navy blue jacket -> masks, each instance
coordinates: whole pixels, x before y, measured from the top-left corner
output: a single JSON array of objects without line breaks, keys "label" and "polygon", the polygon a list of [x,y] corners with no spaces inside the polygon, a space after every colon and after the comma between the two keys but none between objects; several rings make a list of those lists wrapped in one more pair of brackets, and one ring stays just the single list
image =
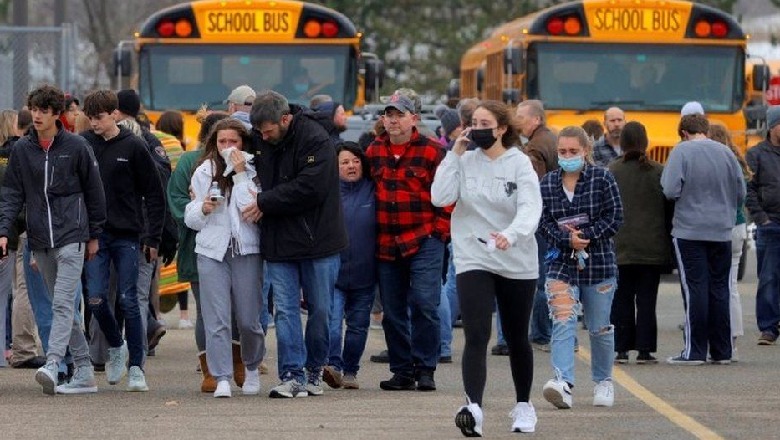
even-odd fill
[{"label": "navy blue jacket", "polygon": [[356,182],[348,182],[340,181],[341,189],[341,198],[344,215],[344,220],[350,245],[340,253],[341,264],[336,285],[340,290],[353,290],[373,287],[376,281],[376,217],[375,188],[372,180],[365,177]]}]

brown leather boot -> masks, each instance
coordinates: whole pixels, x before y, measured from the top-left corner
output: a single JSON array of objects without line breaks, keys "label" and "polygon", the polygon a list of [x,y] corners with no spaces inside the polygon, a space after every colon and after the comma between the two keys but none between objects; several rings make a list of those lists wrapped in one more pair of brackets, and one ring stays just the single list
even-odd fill
[{"label": "brown leather boot", "polygon": [[207,363],[206,358],[206,352],[202,352],[198,355],[201,368],[202,375],[201,392],[208,393],[212,393],[216,390],[217,384],[215,378],[210,374]]},{"label": "brown leather boot", "polygon": [[233,367],[233,375],[235,383],[238,387],[242,387],[244,382],[245,376],[245,367],[241,357],[241,347],[239,342],[233,340],[232,345]]}]

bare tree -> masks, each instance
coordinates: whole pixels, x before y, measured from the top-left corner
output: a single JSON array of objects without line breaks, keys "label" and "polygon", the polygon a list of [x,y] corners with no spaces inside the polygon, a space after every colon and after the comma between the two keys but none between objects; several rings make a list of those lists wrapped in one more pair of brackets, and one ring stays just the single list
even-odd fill
[{"label": "bare tree", "polygon": [[[77,8],[71,8],[70,15],[78,24],[81,32],[92,45],[97,56],[97,62],[95,77],[99,75],[101,70],[105,72],[111,72],[113,59],[113,51],[120,41],[132,38],[133,33],[148,16],[158,10],[183,1],[181,0],[137,0],[120,2],[99,0],[79,0],[75,2],[71,0],[71,3],[77,3]],[[110,78],[114,87],[114,78]]]}]

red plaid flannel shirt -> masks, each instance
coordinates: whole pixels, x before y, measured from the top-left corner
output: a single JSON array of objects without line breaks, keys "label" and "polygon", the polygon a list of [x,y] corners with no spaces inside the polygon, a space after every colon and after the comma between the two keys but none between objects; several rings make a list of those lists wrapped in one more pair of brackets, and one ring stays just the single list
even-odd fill
[{"label": "red plaid flannel shirt", "polygon": [[418,252],[422,241],[431,235],[444,241],[449,240],[451,207],[445,208],[437,208],[431,204],[431,187],[437,167],[446,154],[444,148],[435,140],[419,134],[415,127],[412,136],[401,157],[396,160],[391,150],[391,143],[387,134],[377,137],[367,150],[372,177],[376,184],[378,236],[377,257],[381,260],[394,260],[411,256]]}]

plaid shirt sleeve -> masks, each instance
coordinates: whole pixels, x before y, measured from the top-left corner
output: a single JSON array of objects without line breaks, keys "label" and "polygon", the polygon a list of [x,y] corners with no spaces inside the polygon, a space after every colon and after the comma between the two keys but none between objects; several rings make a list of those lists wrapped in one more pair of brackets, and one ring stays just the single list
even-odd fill
[{"label": "plaid shirt sleeve", "polygon": [[608,144],[604,138],[594,143],[593,148],[593,158],[596,165],[603,167],[607,167],[611,161],[618,157],[617,152]]},{"label": "plaid shirt sleeve", "polygon": [[431,187],[436,169],[446,153],[437,142],[421,135],[415,130],[411,140],[402,156],[396,160],[391,151],[389,138],[385,136],[377,138],[367,150],[372,177],[376,184],[378,238],[377,257],[383,260],[393,260],[413,255],[419,250],[422,240],[430,236],[434,236],[444,241],[448,238],[451,208],[436,208],[431,202]]}]

